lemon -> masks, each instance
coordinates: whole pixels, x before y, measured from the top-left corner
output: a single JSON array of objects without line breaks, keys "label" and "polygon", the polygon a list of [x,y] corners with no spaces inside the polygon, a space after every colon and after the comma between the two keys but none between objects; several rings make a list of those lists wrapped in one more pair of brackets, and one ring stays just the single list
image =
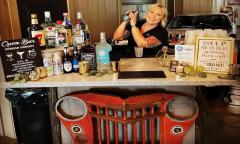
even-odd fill
[{"label": "lemon", "polygon": [[188,75],[192,70],[193,72],[193,67],[189,65],[186,65],[185,67],[184,65],[183,72]]}]

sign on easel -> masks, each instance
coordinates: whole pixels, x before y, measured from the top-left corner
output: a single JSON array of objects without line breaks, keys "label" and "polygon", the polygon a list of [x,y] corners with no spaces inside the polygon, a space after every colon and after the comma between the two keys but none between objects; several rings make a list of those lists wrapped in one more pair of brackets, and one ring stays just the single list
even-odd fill
[{"label": "sign on easel", "polygon": [[37,39],[33,38],[24,38],[26,39],[8,40],[4,41],[0,41],[0,46],[1,58],[5,77],[6,81],[8,81],[13,80],[16,74],[23,73],[27,73],[32,70],[36,67],[43,66],[43,62],[41,52],[41,50],[38,43],[37,44]]},{"label": "sign on easel", "polygon": [[218,73],[228,73],[229,69],[229,65],[232,64],[233,60],[234,44],[234,39],[232,38],[198,38],[197,40],[196,49],[197,51],[195,57],[195,66],[201,65],[204,66],[205,70],[205,72]]}]

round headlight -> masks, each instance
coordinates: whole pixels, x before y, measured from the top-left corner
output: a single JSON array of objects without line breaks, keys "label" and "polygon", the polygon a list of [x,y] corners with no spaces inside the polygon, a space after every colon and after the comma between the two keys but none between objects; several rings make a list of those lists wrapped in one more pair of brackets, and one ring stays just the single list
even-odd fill
[{"label": "round headlight", "polygon": [[194,116],[198,111],[198,106],[195,100],[191,98],[188,97],[178,96],[169,101],[166,108],[166,113],[171,119],[179,121],[185,121],[190,119],[194,117]]},{"label": "round headlight", "polygon": [[84,101],[78,98],[70,96],[66,96],[58,100],[55,106],[55,109],[56,113],[64,119],[67,120],[79,120],[84,118],[87,114],[87,107]]}]

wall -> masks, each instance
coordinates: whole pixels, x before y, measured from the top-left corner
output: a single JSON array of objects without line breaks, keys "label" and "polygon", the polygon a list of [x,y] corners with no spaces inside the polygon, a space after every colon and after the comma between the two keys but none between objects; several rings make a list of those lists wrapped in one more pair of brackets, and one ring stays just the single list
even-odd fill
[{"label": "wall", "polygon": [[67,0],[68,4],[68,11],[69,11],[72,22],[76,22],[76,14],[78,11],[82,13],[84,19],[87,23],[91,32],[92,40],[94,42],[99,42],[99,37],[100,32],[106,32],[106,37],[108,38],[112,38],[113,34],[119,23],[119,8],[120,0],[71,0]]},{"label": "wall", "polygon": [[[0,23],[1,27],[0,34],[1,40],[17,39],[22,37],[21,36],[20,27],[19,22],[17,8],[16,0],[0,0]],[[12,115],[11,108],[11,106],[8,100],[4,97],[5,89],[1,88],[0,89],[0,108],[2,123],[3,125],[0,126],[0,135],[2,135],[7,136],[12,138],[16,138],[15,132]],[[0,77],[1,83],[4,82],[2,65],[0,63]],[[1,121],[0,123],[1,125]]]},{"label": "wall", "polygon": [[212,12],[213,0],[183,0],[183,13],[210,13]]},{"label": "wall", "polygon": [[[103,31],[104,32],[106,32],[106,37],[108,38],[112,38],[115,30],[121,22],[120,19],[120,8],[121,0],[90,0],[92,1],[86,0],[67,0],[68,6],[68,11],[69,11],[72,22],[76,22],[76,14],[78,11],[82,13],[84,20],[88,23],[90,31],[91,31],[92,41],[94,42],[98,42],[99,40],[99,33]],[[166,3],[166,0],[159,0],[157,1],[163,5],[167,4]]]},{"label": "wall", "polygon": [[225,5],[225,0],[213,0],[213,13],[219,13],[221,8],[221,7]]}]

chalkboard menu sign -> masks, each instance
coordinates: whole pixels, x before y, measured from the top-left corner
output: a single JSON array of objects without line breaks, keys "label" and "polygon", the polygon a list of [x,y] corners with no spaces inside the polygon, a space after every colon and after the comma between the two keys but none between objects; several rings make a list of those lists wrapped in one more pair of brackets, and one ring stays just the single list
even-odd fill
[{"label": "chalkboard menu sign", "polygon": [[8,40],[4,41],[0,41],[0,46],[1,58],[5,76],[6,81],[8,81],[13,80],[16,74],[21,73],[27,73],[32,70],[36,67],[43,66],[41,51],[38,42],[37,44],[37,39],[33,38],[24,38],[26,39]]},{"label": "chalkboard menu sign", "polygon": [[229,69],[229,65],[233,62],[234,39],[232,38],[198,38],[197,41],[197,50],[195,58],[196,63],[196,67],[197,65],[201,65],[204,66],[206,72],[219,73],[228,73]]}]

